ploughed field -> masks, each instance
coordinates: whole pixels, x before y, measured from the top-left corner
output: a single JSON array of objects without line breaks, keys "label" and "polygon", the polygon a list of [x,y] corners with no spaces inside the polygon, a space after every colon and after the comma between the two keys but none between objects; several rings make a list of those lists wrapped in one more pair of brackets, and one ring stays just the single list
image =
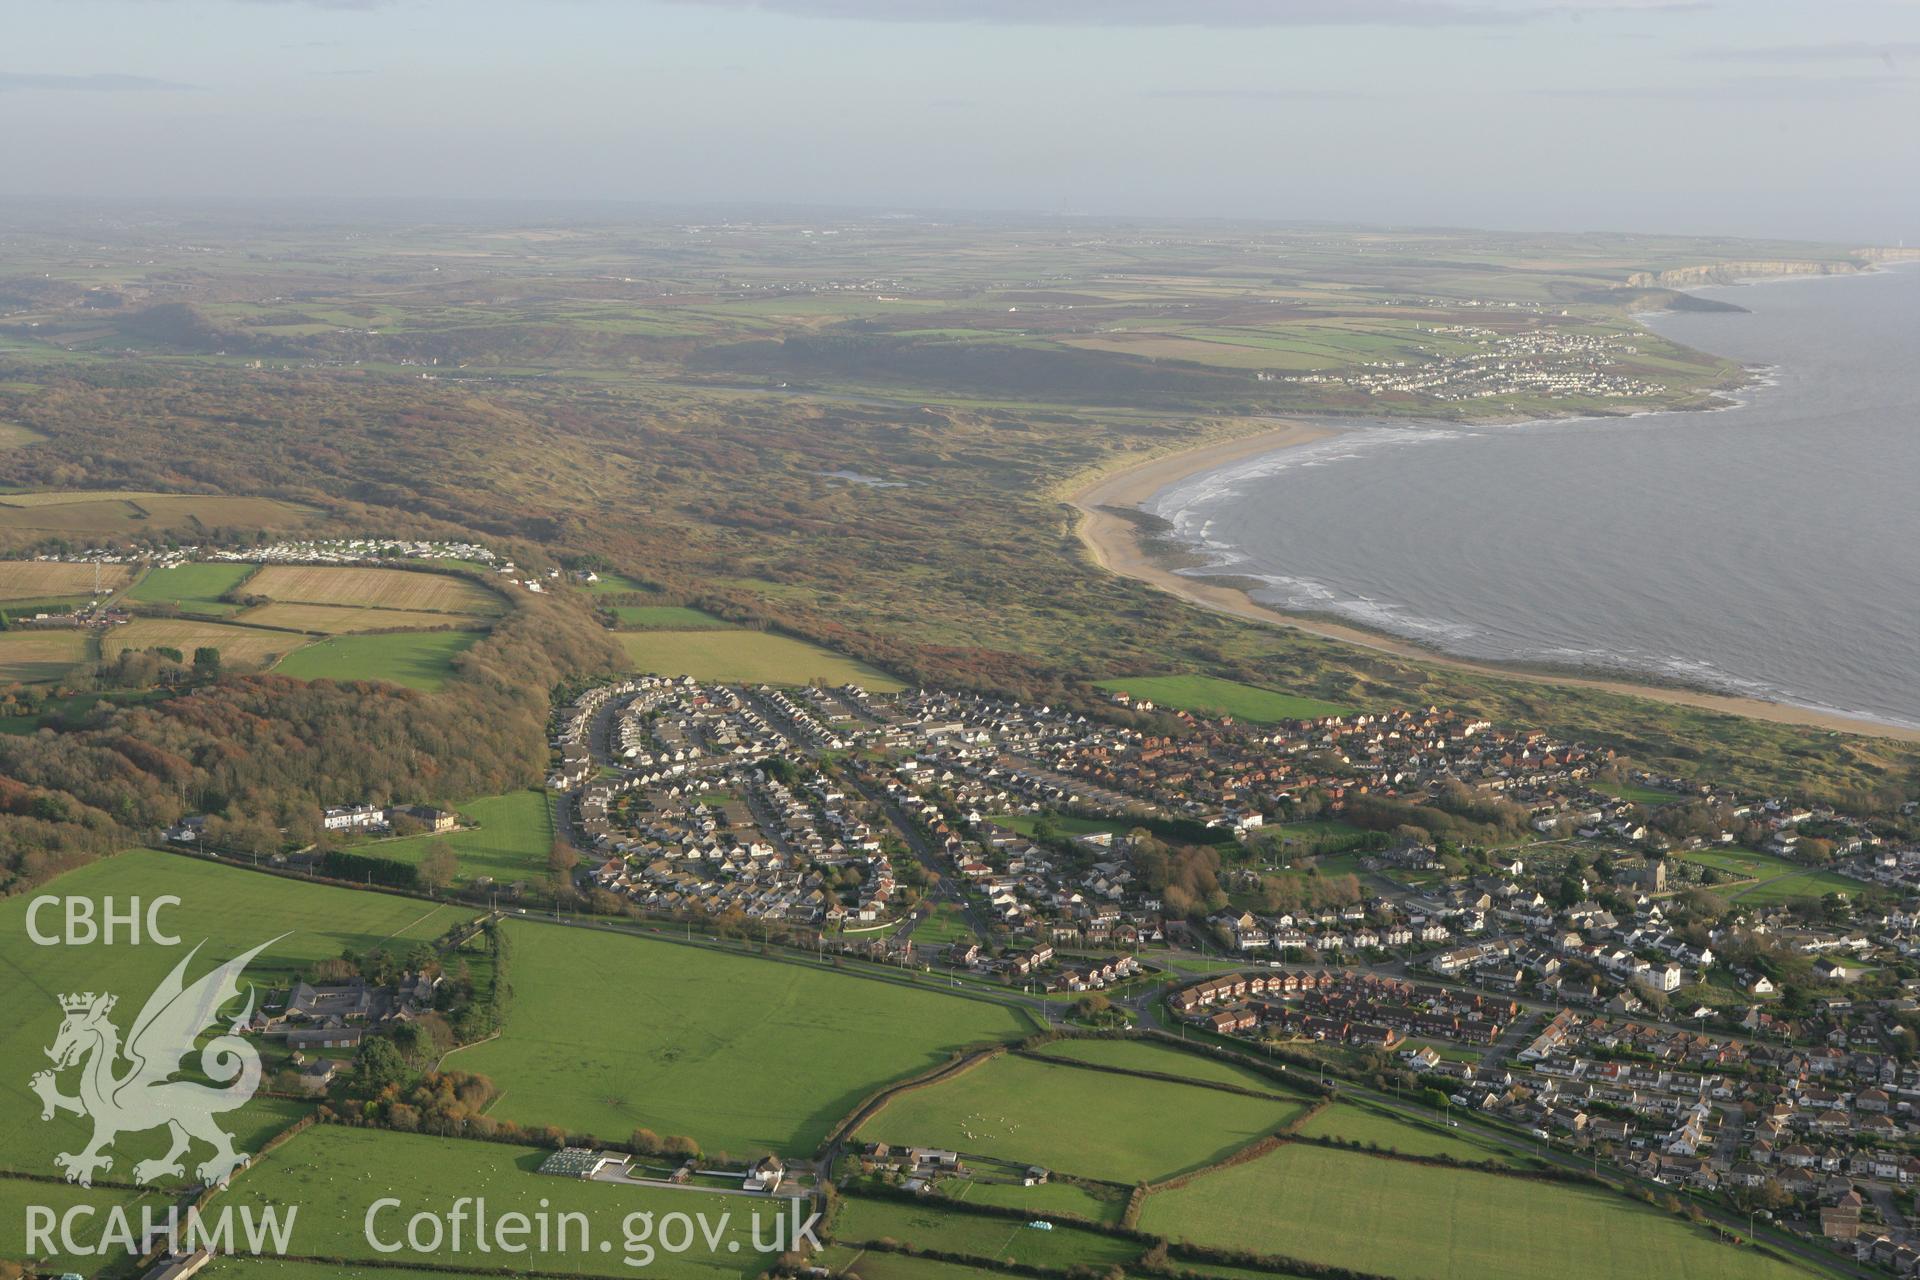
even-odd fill
[{"label": "ploughed field", "polygon": [[54,536],[136,537],[164,533],[206,533],[216,530],[290,529],[306,524],[317,514],[310,508],[269,498],[224,495],[180,494],[120,490],[0,493],[0,545],[23,545]]},{"label": "ploughed field", "polygon": [[[200,648],[215,649],[226,667],[271,668],[302,679],[379,680],[433,691],[451,676],[453,660],[510,606],[506,598],[468,579],[435,572],[351,566],[263,566],[233,562],[194,562],[145,570],[136,580],[127,565],[100,566],[102,589],[123,588],[122,597],[130,606],[176,610],[183,616],[143,616],[99,631],[97,656],[89,630],[20,628],[0,633],[0,681],[51,682],[94,656],[110,662],[126,651],[172,649],[189,661]],[[0,560],[0,606],[23,614],[32,608],[91,599],[95,565]],[[266,602],[246,606],[238,597],[266,596]],[[61,495],[0,495],[2,500]]]},{"label": "ploughed field", "polygon": [[500,596],[464,578],[445,574],[374,567],[289,565],[267,565],[244,584],[245,594],[262,596],[277,602],[422,611],[446,614],[492,616],[505,611],[505,602]]},{"label": "ploughed field", "polygon": [[99,565],[48,561],[0,561],[0,604],[19,601],[92,598],[97,584],[102,593],[118,590],[131,581],[129,566],[114,564]]}]

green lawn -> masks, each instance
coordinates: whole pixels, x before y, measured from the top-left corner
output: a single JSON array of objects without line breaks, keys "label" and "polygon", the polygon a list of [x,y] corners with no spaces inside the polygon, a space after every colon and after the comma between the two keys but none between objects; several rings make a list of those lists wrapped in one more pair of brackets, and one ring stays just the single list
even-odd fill
[{"label": "green lawn", "polygon": [[1858,894],[1866,888],[1862,882],[1832,873],[1819,871],[1806,871],[1765,881],[1748,889],[1736,891],[1732,898],[1739,903],[1771,904],[1796,899],[1824,897],[1831,893]]},{"label": "green lawn", "polygon": [[1446,1156],[1465,1162],[1497,1161],[1510,1164],[1500,1147],[1475,1141],[1467,1130],[1442,1132],[1438,1129],[1388,1116],[1367,1108],[1343,1102],[1331,1105],[1310,1118],[1298,1131],[1304,1136],[1357,1142],[1400,1154],[1416,1156]]},{"label": "green lawn", "polygon": [[[843,1200],[832,1229],[835,1241],[856,1242],[892,1239],[924,1248],[994,1260],[1010,1258],[1022,1264],[1063,1269],[1078,1264],[1098,1267],[1121,1266],[1140,1256],[1140,1244],[1059,1223],[1050,1231],[1036,1229],[1017,1219],[975,1214],[937,1202],[911,1203],[849,1196]],[[919,1276],[918,1271],[902,1270],[894,1274]]]},{"label": "green lawn", "polygon": [[1127,829],[1124,822],[1117,820],[1098,820],[1060,814],[1042,815],[995,815],[990,818],[994,825],[1032,838],[1041,821],[1048,821],[1060,833],[1071,836],[1099,833],[1118,833]]},{"label": "green lawn", "polygon": [[1351,707],[1293,695],[1235,681],[1200,675],[1116,678],[1096,683],[1108,692],[1125,692],[1137,699],[1146,698],[1161,706],[1199,713],[1226,714],[1242,720],[1260,723],[1341,715],[1351,712]]},{"label": "green lawn", "polygon": [[369,680],[390,682],[428,691],[439,689],[452,674],[452,660],[478,640],[480,633],[464,631],[337,635],[307,646],[287,656],[274,668],[277,673],[305,680],[327,679],[339,681]]},{"label": "green lawn", "polygon": [[904,688],[902,682],[866,664],[805,641],[775,633],[739,629],[663,630],[623,633],[619,637],[638,672],[672,676],[689,675],[702,680],[756,684],[803,685],[818,680],[835,685],[854,682],[874,692],[894,692]]},{"label": "green lawn", "polygon": [[636,606],[615,606],[612,610],[621,628],[627,630],[675,629],[688,630],[711,629],[729,629],[733,625],[701,610],[689,607],[640,605]]},{"label": "green lawn", "polygon": [[416,865],[434,841],[443,839],[454,847],[458,862],[457,882],[468,883],[485,875],[503,884],[545,878],[554,833],[548,797],[543,791],[525,790],[463,802],[454,807],[464,823],[476,828],[436,836],[420,835],[356,845],[354,851]]},{"label": "green lawn", "polygon": [[510,925],[513,1005],[504,1036],[455,1055],[449,1065],[491,1076],[506,1092],[490,1112],[496,1117],[624,1139],[636,1127],[692,1136],[710,1151],[808,1153],[863,1096],[885,1083],[933,1066],[964,1045],[1019,1037],[1033,1024],[1008,1007],[833,971],[625,936],[523,922]]},{"label": "green lawn", "polygon": [[1292,1144],[1258,1160],[1213,1173],[1148,1199],[1139,1223],[1143,1230],[1212,1245],[1287,1256],[1381,1274],[1451,1280],[1537,1280],[1542,1276],[1578,1277],[1582,1280],[1635,1280],[1656,1275],[1684,1280],[1778,1280],[1807,1273],[1749,1250],[1726,1245],[1668,1215],[1604,1191]]},{"label": "green lawn", "polygon": [[[752,1247],[753,1216],[763,1216],[762,1238],[772,1239],[774,1217],[787,1211],[786,1200],[757,1200],[693,1190],[627,1186],[540,1175],[536,1171],[551,1150],[324,1125],[308,1130],[235,1180],[223,1200],[242,1205],[298,1207],[289,1253],[303,1257],[379,1258],[490,1270],[506,1265],[518,1270],[710,1280],[758,1275],[772,1260]],[[530,1216],[578,1212],[587,1216],[584,1248],[574,1227],[564,1249],[555,1235],[548,1250],[514,1254],[477,1252],[469,1235],[463,1250],[376,1252],[366,1237],[367,1210],[377,1200],[393,1196],[403,1204],[374,1218],[373,1231],[382,1242],[404,1242],[407,1218],[421,1211],[445,1216],[458,1197],[484,1197],[489,1219],[516,1212]],[[656,1218],[669,1213],[703,1214],[722,1234],[715,1252],[701,1244],[692,1253],[648,1259],[636,1248],[629,1255],[623,1224],[628,1215],[650,1211]]]},{"label": "green lawn", "polygon": [[252,564],[224,562],[194,562],[149,570],[144,577],[125,593],[126,599],[153,604],[171,604],[186,612],[225,616],[238,610],[239,606],[222,601],[220,597],[240,584],[257,566]]},{"label": "green lawn", "polygon": [[1117,1039],[1062,1039],[1044,1045],[1037,1052],[1054,1059],[1178,1076],[1197,1081],[1219,1083],[1292,1097],[1283,1085],[1257,1072],[1202,1052],[1190,1052],[1151,1040]]},{"label": "green lawn", "polygon": [[941,902],[934,905],[933,913],[916,926],[911,939],[918,945],[965,945],[976,940],[963,910],[955,903]]},{"label": "green lawn", "polygon": [[1304,1103],[1283,1099],[1264,1100],[1219,1090],[1085,1070],[1068,1064],[1039,1061],[1005,1054],[934,1086],[898,1096],[859,1130],[864,1140],[952,1149],[970,1155],[1043,1166],[1083,1177],[1123,1183],[1160,1179],[1216,1161],[1290,1121],[1304,1109]]},{"label": "green lawn", "polygon": [[[52,1173],[54,1153],[77,1150],[89,1128],[66,1112],[42,1123],[38,1098],[27,1088],[28,1064],[42,1061],[62,1022],[56,996],[70,991],[109,991],[120,997],[114,1020],[124,1033],[157,983],[196,945],[206,940],[189,971],[189,981],[213,965],[285,932],[291,933],[257,958],[248,976],[263,987],[349,947],[361,951],[387,939],[430,940],[464,917],[459,909],[389,895],[358,893],[139,849],[79,868],[41,892],[95,900],[111,895],[122,911],[130,900],[176,895],[182,905],[164,910],[159,921],[182,945],[35,945],[26,934],[27,896],[0,900],[0,1062],[20,1069],[0,1071],[0,1167]],[[235,1115],[238,1128],[228,1126],[244,1150],[290,1122],[287,1104],[260,1097]],[[115,1143],[115,1177],[126,1176],[135,1161],[160,1152],[165,1131],[126,1135]],[[60,1080],[65,1093],[75,1088],[71,1072]],[[42,913],[42,932],[53,926],[53,916]]]}]

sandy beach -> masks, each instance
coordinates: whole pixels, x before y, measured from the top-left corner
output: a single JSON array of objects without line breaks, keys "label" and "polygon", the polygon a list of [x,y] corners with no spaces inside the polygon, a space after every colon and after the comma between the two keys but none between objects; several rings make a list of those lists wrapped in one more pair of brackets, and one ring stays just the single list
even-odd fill
[{"label": "sandy beach", "polygon": [[1250,620],[1287,627],[1422,663],[1548,684],[1596,688],[1662,702],[1775,722],[1906,741],[1920,741],[1920,730],[1763,700],[1611,679],[1544,672],[1453,657],[1406,640],[1323,619],[1289,614],[1254,601],[1245,591],[1195,580],[1157,563],[1142,550],[1136,525],[1101,508],[1133,508],[1180,480],[1256,456],[1308,444],[1338,433],[1332,428],[1304,421],[1276,420],[1270,430],[1152,458],[1130,466],[1102,472],[1064,491],[1064,499],[1079,510],[1078,533],[1091,558],[1104,569],[1147,583],[1198,606]]}]

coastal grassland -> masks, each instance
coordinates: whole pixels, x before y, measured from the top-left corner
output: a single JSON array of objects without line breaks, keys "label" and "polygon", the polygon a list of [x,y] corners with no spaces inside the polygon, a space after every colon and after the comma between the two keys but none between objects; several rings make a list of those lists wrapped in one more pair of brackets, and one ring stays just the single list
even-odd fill
[{"label": "coastal grassland", "polygon": [[679,630],[730,629],[732,624],[696,608],[664,605],[619,605],[612,609],[621,630]]},{"label": "coastal grassland", "polygon": [[1127,1189],[1115,1186],[1102,1187],[1097,1190],[1087,1185],[1054,1179],[1036,1186],[1026,1186],[1019,1183],[982,1181],[976,1178],[947,1179],[938,1189],[951,1198],[965,1203],[1016,1208],[1039,1215],[1066,1214],[1105,1224],[1118,1224],[1123,1216],[1128,1196]]},{"label": "coastal grassland", "polygon": [[220,598],[241,584],[257,566],[239,562],[208,561],[183,563],[149,570],[127,593],[126,598],[135,602],[171,605],[184,612],[224,616],[237,611],[239,607]]},{"label": "coastal grassland", "polygon": [[1341,1101],[1318,1111],[1299,1128],[1301,1136],[1359,1143],[1397,1154],[1424,1157],[1447,1157],[1469,1163],[1493,1161],[1503,1164],[1510,1163],[1502,1147],[1477,1140],[1470,1130],[1447,1131],[1386,1115],[1367,1107]]},{"label": "coastal grassland", "polygon": [[[751,1199],[691,1190],[622,1185],[540,1175],[537,1171],[552,1150],[323,1125],[307,1130],[240,1175],[214,1204],[298,1209],[290,1252],[304,1257],[395,1260],[496,1271],[502,1264],[568,1274],[660,1276],[665,1280],[711,1280],[759,1275],[772,1260],[753,1248],[752,1219],[761,1217],[763,1238],[772,1239],[776,1217],[789,1211],[785,1199]],[[368,1211],[376,1201],[391,1197],[402,1203],[373,1217],[374,1234],[384,1243],[406,1244],[407,1219],[416,1212],[445,1215],[459,1197],[484,1197],[490,1218],[517,1211],[538,1222],[539,1214],[585,1213],[589,1238],[583,1243],[572,1227],[565,1246],[523,1255],[485,1254],[473,1250],[470,1227],[466,1250],[378,1252],[367,1238]],[[623,1222],[629,1214],[706,1214],[711,1225],[727,1218],[717,1251],[704,1244],[684,1255],[661,1254],[641,1265],[627,1263]]]},{"label": "coastal grassland", "polygon": [[[182,903],[161,913],[161,923],[182,945],[34,945],[26,932],[27,896],[0,901],[0,1061],[23,1064],[39,1061],[61,1023],[57,995],[78,990],[109,991],[119,996],[118,1024],[125,1029],[158,982],[197,944],[190,977],[282,933],[288,934],[256,959],[247,976],[264,987],[302,971],[316,961],[381,944],[431,940],[465,917],[459,909],[396,896],[354,892],[147,850],[131,850],[62,875],[42,893],[94,900],[97,917],[110,895],[123,913],[129,902],[174,894]],[[88,1130],[84,1122],[66,1113],[42,1124],[39,1099],[27,1089],[28,1070],[0,1072],[0,1167],[53,1173],[52,1154],[76,1149]],[[260,1138],[280,1127],[286,1103],[259,1096],[238,1114],[245,1130]],[[163,1150],[164,1133],[125,1136],[116,1143],[115,1177],[125,1176],[134,1162]],[[40,918],[42,933],[58,929],[53,913]]]},{"label": "coastal grassland", "polygon": [[1417,1275],[1442,1280],[1535,1280],[1542,1275],[1580,1276],[1584,1280],[1632,1280],[1656,1274],[1694,1280],[1783,1280],[1808,1273],[1750,1250],[1725,1244],[1677,1219],[1600,1189],[1434,1166],[1295,1143],[1248,1163],[1206,1174],[1181,1187],[1149,1195],[1139,1223],[1143,1230],[1204,1244],[1287,1256],[1386,1275]]},{"label": "coastal grassland", "polygon": [[1304,1111],[1304,1103],[1281,1098],[1263,1099],[1217,1089],[1092,1071],[1066,1063],[1044,1062],[1008,1053],[929,1087],[897,1096],[860,1128],[862,1140],[953,1149],[964,1154],[1044,1166],[1084,1177],[1124,1183],[1157,1180],[1207,1165],[1285,1125]]},{"label": "coastal grassland", "polygon": [[832,684],[857,683],[873,692],[897,692],[904,683],[875,667],[812,643],[772,632],[706,629],[702,630],[664,630],[623,633],[619,636],[637,671],[663,675],[691,675],[698,679],[755,684],[804,685],[817,680]]},{"label": "coastal grassland", "polygon": [[102,593],[118,590],[131,580],[129,566],[117,564],[97,565],[80,563],[0,560],[0,605],[15,601],[91,597],[97,580]]},{"label": "coastal grassland", "polygon": [[[0,1177],[0,1260],[36,1264],[38,1271],[48,1275],[71,1273],[91,1277],[112,1265],[126,1266],[126,1256],[58,1253],[30,1258],[26,1251],[29,1207],[44,1208],[59,1216],[83,1205],[93,1210],[95,1215],[89,1220],[76,1219],[75,1242],[92,1246],[107,1223],[105,1216],[117,1205],[132,1215],[130,1221],[137,1233],[142,1210],[148,1208],[163,1219],[171,1199],[156,1190],[139,1191],[110,1187],[81,1188],[64,1182],[50,1164],[44,1171],[51,1180]],[[54,1238],[57,1245],[61,1237],[56,1228]]]},{"label": "coastal grassland", "polygon": [[1112,692],[1125,692],[1137,699],[1145,698],[1163,706],[1205,714],[1222,714],[1259,724],[1349,714],[1354,708],[1235,681],[1200,675],[1114,678],[1097,682],[1097,687]]},{"label": "coastal grassland", "polygon": [[275,602],[245,610],[236,620],[251,625],[319,634],[338,634],[407,629],[430,630],[449,628],[482,628],[490,619],[481,616],[390,608],[359,607]]},{"label": "coastal grassland", "polygon": [[664,1134],[688,1134],[710,1151],[804,1153],[812,1150],[861,1098],[885,1084],[933,1067],[966,1045],[1015,1039],[1032,1027],[1026,1017],[1008,1006],[795,963],[559,926],[511,922],[513,1006],[502,1036],[453,1055],[448,1065],[490,1076],[505,1092],[489,1113],[498,1118],[621,1139],[642,1125]]},{"label": "coastal grassland", "polygon": [[[995,1262],[1009,1258],[1019,1264],[1064,1269],[1072,1266],[1117,1267],[1133,1262],[1143,1250],[1139,1243],[1059,1223],[1051,1230],[1039,1230],[1018,1219],[970,1213],[957,1206],[931,1201],[916,1203],[850,1196],[843,1199],[831,1227],[835,1243],[855,1244],[890,1239],[919,1247]],[[909,1268],[897,1272],[902,1275],[919,1275]]]},{"label": "coastal grassland", "polygon": [[430,692],[441,688],[452,675],[454,659],[479,640],[479,632],[444,631],[348,635],[331,637],[295,651],[273,667],[277,673],[305,680],[328,679],[338,681],[375,680],[406,686]]},{"label": "coastal grassland", "polygon": [[462,577],[425,571],[355,566],[268,565],[247,583],[247,592],[279,602],[375,608],[486,616],[504,612],[507,606],[503,597]]},{"label": "coastal grassland", "polygon": [[1205,1053],[1191,1052],[1151,1040],[1107,1038],[1063,1038],[1040,1046],[1035,1052],[1050,1059],[1174,1076],[1202,1082],[1224,1084],[1290,1098],[1301,1097],[1281,1083],[1257,1071]]},{"label": "coastal grassland", "polygon": [[58,680],[89,656],[88,633],[75,629],[49,629],[0,631],[0,682],[43,683]]},{"label": "coastal grassland", "polygon": [[163,647],[178,650],[190,662],[197,647],[211,647],[219,650],[224,664],[268,665],[309,643],[308,636],[189,618],[137,618],[130,623],[107,630],[102,637],[102,656],[109,659],[124,651]]},{"label": "coastal grassland", "polygon": [[554,835],[551,807],[544,791],[524,790],[462,802],[453,807],[470,829],[435,835],[420,835],[379,841],[355,848],[357,852],[416,865],[435,841],[444,840],[454,849],[458,862],[457,882],[467,883],[486,876],[500,883],[542,879],[547,873],[547,861]]}]

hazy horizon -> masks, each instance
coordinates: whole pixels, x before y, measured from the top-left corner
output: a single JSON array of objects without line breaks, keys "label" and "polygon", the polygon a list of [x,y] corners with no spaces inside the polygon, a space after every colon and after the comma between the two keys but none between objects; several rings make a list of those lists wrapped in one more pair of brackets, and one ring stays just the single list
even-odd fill
[{"label": "hazy horizon", "polygon": [[17,126],[0,139],[0,196],[89,200],[513,201],[874,211],[1693,233],[1871,243],[1920,243],[1920,144],[1903,122],[1920,117],[1920,3],[1885,0],[1836,5],[1500,0],[568,0],[538,5],[497,0],[29,0],[15,5],[9,50],[0,56],[0,100]]}]

